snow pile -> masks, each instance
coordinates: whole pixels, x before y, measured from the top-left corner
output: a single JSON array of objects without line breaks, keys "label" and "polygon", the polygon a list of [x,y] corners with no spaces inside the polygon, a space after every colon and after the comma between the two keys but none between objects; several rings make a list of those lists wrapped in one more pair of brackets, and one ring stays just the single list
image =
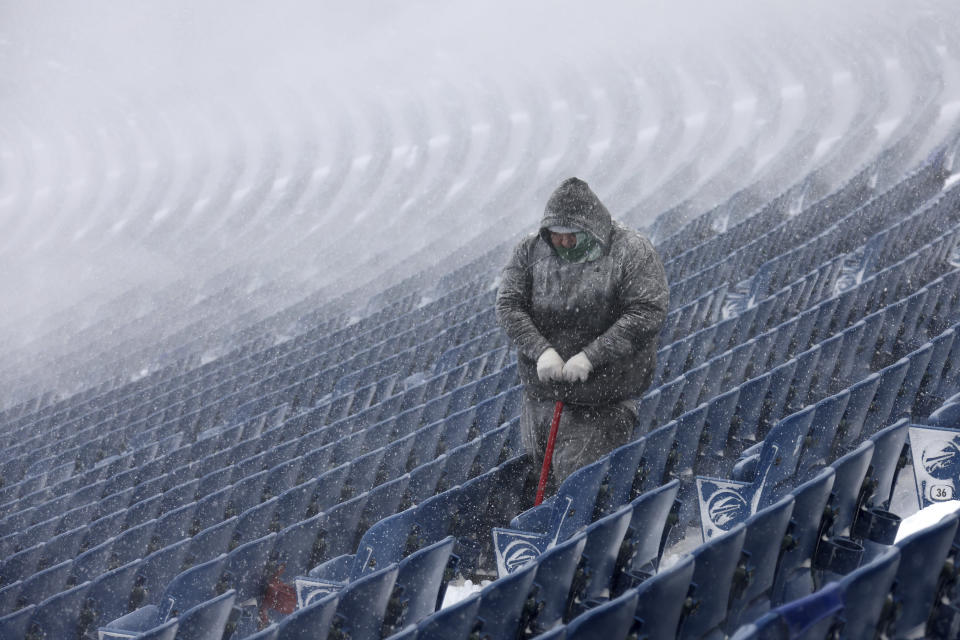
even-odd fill
[{"label": "snow pile", "polygon": [[490,580],[482,580],[479,584],[475,584],[469,579],[463,580],[463,578],[449,582],[444,597],[443,603],[441,608],[446,608],[461,601],[482,590],[486,585],[490,584]]},{"label": "snow pile", "polygon": [[896,543],[913,534],[936,524],[946,517],[960,509],[960,500],[953,500],[931,505],[902,520],[897,532]]}]

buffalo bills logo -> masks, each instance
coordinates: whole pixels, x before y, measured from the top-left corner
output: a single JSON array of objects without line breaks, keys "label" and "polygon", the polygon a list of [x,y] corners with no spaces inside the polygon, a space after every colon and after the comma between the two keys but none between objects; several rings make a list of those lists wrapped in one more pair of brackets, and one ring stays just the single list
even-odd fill
[{"label": "buffalo bills logo", "polygon": [[718,529],[726,531],[747,518],[749,514],[749,505],[739,492],[731,490],[719,490],[711,497],[708,503],[708,513],[711,521]]},{"label": "buffalo bills logo", "polygon": [[508,573],[512,573],[530,562],[535,560],[540,554],[540,550],[533,544],[528,541],[522,540],[516,540],[507,545],[503,554],[505,567]]},{"label": "buffalo bills logo", "polygon": [[921,458],[924,470],[933,478],[940,480],[950,480],[960,476],[960,450],[956,438],[945,442],[939,442],[923,450]]}]

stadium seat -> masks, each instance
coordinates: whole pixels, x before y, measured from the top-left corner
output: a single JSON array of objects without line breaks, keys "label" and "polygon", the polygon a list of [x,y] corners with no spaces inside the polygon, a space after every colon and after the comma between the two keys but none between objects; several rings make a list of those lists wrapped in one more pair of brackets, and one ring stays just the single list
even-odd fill
[{"label": "stadium seat", "polygon": [[62,591],[64,588],[71,570],[72,561],[68,560],[59,564],[37,572],[22,581],[19,590],[18,600],[22,605],[35,604]]},{"label": "stadium seat", "polygon": [[514,637],[521,631],[520,626],[526,610],[532,607],[530,600],[532,585],[539,567],[536,563],[529,563],[504,577],[495,581],[483,588],[480,593],[480,603],[477,612],[477,621],[480,625],[481,633],[492,638],[501,638]]},{"label": "stadium seat", "polygon": [[26,636],[36,605],[30,604],[18,610],[0,617],[0,636],[7,638],[22,638]]},{"label": "stadium seat", "polygon": [[[899,613],[893,622],[891,631],[897,638],[918,634],[924,635],[925,627],[932,608],[938,598],[939,578],[957,529],[958,521],[957,513],[942,518],[938,523],[897,542],[900,553],[900,561],[896,571],[895,582],[899,585],[911,584],[909,589],[897,589],[893,591],[894,606]],[[881,620],[881,625],[890,624],[887,620]]]},{"label": "stadium seat", "polygon": [[770,599],[774,606],[808,595],[813,592],[813,575],[811,565],[820,541],[820,524],[829,499],[835,476],[834,467],[827,467],[813,477],[791,491],[794,501],[787,534],[791,538],[780,558]]},{"label": "stadium seat", "polygon": [[390,564],[347,584],[339,593],[339,600],[334,618],[333,626],[337,631],[357,640],[365,640],[380,639],[381,629],[397,576],[398,568],[396,564]]},{"label": "stadium seat", "polygon": [[591,601],[610,599],[612,583],[617,571],[623,541],[631,521],[633,506],[628,504],[611,514],[601,518],[586,528],[586,543],[581,556],[581,568],[582,578],[572,591],[573,603],[573,612],[577,613]]},{"label": "stadium seat", "polygon": [[609,466],[609,460],[604,458],[574,472],[562,482],[556,494],[539,506],[517,515],[510,523],[512,528],[523,531],[542,534],[546,544],[567,539],[573,533],[580,530],[591,521],[600,487]]},{"label": "stadium seat", "polygon": [[733,587],[735,573],[740,565],[741,553],[747,530],[743,524],[738,524],[725,533],[710,540],[693,550],[694,572],[691,580],[692,592],[692,604],[685,612],[680,625],[679,638],[702,638],[720,626],[726,618],[728,601]]},{"label": "stadium seat", "polygon": [[843,593],[844,609],[842,615],[843,623],[841,636],[848,639],[872,637],[876,634],[881,615],[895,578],[900,559],[899,549],[891,546],[885,553],[847,575],[838,582]]},{"label": "stadium seat", "polygon": [[143,561],[138,570],[132,600],[135,606],[145,603],[157,605],[161,603],[161,596],[169,582],[180,572],[187,555],[190,543],[190,539],[183,539],[148,555]]},{"label": "stadium seat", "polygon": [[52,596],[37,604],[33,612],[29,626],[31,632],[46,638],[60,638],[75,637],[79,632],[80,617],[83,609],[84,602],[90,583],[86,582]]},{"label": "stadium seat", "polygon": [[97,627],[128,613],[130,595],[133,589],[137,570],[141,563],[138,559],[126,565],[105,573],[92,581],[86,594],[85,606],[81,617],[83,629],[81,634],[95,635]]},{"label": "stadium seat", "polygon": [[692,555],[687,554],[678,558],[675,563],[644,580],[634,589],[638,597],[634,614],[640,624],[640,637],[655,638],[668,638],[677,636],[694,572],[694,559]]},{"label": "stadium seat", "polygon": [[595,512],[599,514],[608,514],[631,500],[634,486],[637,482],[641,466],[641,458],[646,442],[645,438],[639,438],[612,451],[609,455],[609,465],[606,476],[598,492],[598,498],[595,507]]},{"label": "stadium seat", "polygon": [[638,489],[643,492],[654,489],[665,483],[665,473],[669,459],[673,453],[673,444],[675,440],[677,425],[674,421],[651,431],[645,435],[646,443],[641,460],[641,474],[642,480]]},{"label": "stadium seat", "polygon": [[794,498],[788,494],[779,501],[759,510],[745,521],[746,533],[743,545],[744,569],[742,574],[738,573],[731,595],[725,625],[726,633],[731,634],[742,624],[757,619],[770,608],[770,592],[773,586],[781,551],[793,510]]},{"label": "stadium seat", "polygon": [[222,637],[237,595],[234,590],[229,590],[222,594],[182,612],[179,616],[179,622],[176,637],[186,640],[202,640],[208,638]]},{"label": "stadium seat", "polygon": [[395,625],[399,622],[404,626],[414,625],[434,612],[444,597],[449,571],[457,564],[457,557],[452,555],[455,541],[451,536],[412,553],[399,562],[396,582],[401,613],[396,620],[392,621]]},{"label": "stadium seat", "polygon": [[459,638],[468,637],[475,627],[481,599],[479,593],[474,593],[452,605],[445,607],[417,624],[417,640],[446,640],[450,638]]},{"label": "stadium seat", "polygon": [[591,609],[568,624],[566,628],[566,638],[582,640],[603,640],[626,637],[635,624],[634,613],[637,605],[638,595],[635,591],[630,591],[616,598]]},{"label": "stadium seat", "polygon": [[328,636],[329,630],[338,606],[339,594],[331,594],[314,601],[308,606],[298,609],[286,617],[279,623],[277,636],[278,640],[325,640]]}]

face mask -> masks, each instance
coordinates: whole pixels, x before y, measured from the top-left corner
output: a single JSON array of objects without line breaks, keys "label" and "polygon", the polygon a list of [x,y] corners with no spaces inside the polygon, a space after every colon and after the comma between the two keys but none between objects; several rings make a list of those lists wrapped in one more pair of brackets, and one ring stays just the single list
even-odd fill
[{"label": "face mask", "polygon": [[601,247],[598,241],[588,232],[578,232],[575,234],[577,241],[576,245],[571,248],[565,248],[558,246],[554,247],[558,255],[565,260],[572,263],[586,262],[595,260],[601,254]]}]

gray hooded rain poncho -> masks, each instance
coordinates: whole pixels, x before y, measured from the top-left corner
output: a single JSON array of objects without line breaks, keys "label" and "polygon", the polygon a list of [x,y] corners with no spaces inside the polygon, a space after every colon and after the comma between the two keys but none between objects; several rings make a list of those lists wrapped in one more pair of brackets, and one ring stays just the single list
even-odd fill
[{"label": "gray hooded rain poncho", "polygon": [[[497,319],[518,350],[518,373],[524,386],[522,426],[526,448],[542,454],[555,401],[562,400],[565,404],[552,465],[557,481],[629,439],[636,414],[635,401],[649,385],[656,363],[657,340],[668,309],[669,292],[662,264],[649,239],[611,219],[609,212],[584,181],[572,177],[564,181],[549,198],[538,234],[533,234],[522,241],[503,270],[496,303]],[[552,346],[565,361],[582,351],[593,366],[586,382],[542,381],[537,376],[537,358]],[[572,227],[588,232],[601,246],[586,260],[572,262],[559,255],[550,241],[549,227]]]}]

